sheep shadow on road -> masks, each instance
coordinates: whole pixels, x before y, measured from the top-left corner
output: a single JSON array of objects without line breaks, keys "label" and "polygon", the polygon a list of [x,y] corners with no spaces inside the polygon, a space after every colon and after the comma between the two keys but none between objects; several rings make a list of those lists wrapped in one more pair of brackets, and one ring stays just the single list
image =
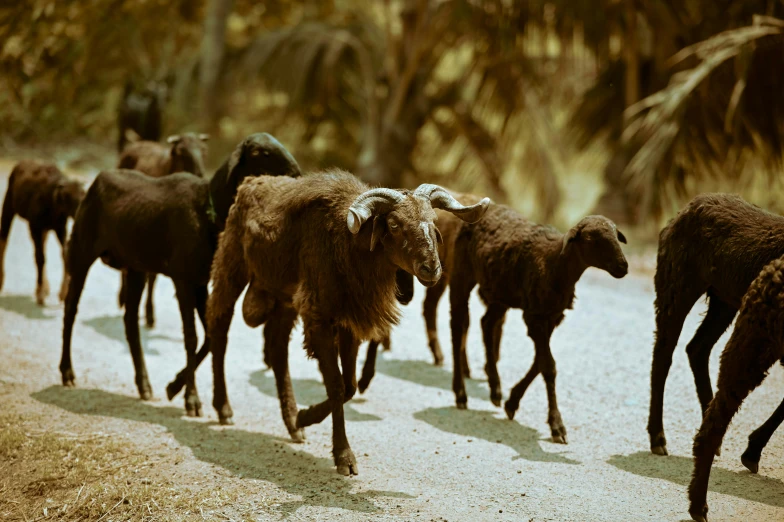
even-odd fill
[{"label": "sheep shadow on road", "polygon": [[[781,480],[770,478],[744,471],[736,472],[723,469],[714,465],[712,469],[708,491],[732,496],[743,499],[776,507],[784,507],[784,484]],[[644,477],[665,480],[685,487],[689,485],[693,468],[693,458],[670,455],[666,457],[656,456],[645,450],[628,455],[614,455],[609,459],[608,463],[624,471]]]},{"label": "sheep shadow on road", "polygon": [[[452,371],[422,360],[411,360],[389,359],[379,356],[376,362],[376,371],[379,373],[425,386],[433,387],[452,392]],[[489,402],[490,393],[488,387],[479,380],[471,379],[465,379],[466,394],[470,397]],[[477,371],[485,372],[472,368],[472,375],[477,375]],[[373,387],[372,382],[369,389]]]},{"label": "sheep shadow on road", "polygon": [[292,496],[302,496],[303,500],[285,502],[273,508],[284,514],[293,514],[302,506],[337,508],[366,513],[383,511],[372,500],[378,497],[405,499],[415,498],[405,493],[392,491],[361,490],[353,491],[357,483],[337,476],[331,459],[319,458],[297,448],[302,446],[290,444],[278,437],[258,432],[251,432],[233,428],[224,428],[185,418],[181,408],[156,406],[130,397],[94,389],[68,389],[58,386],[52,386],[31,395],[35,399],[76,414],[109,417],[159,425],[167,429],[179,443],[190,448],[195,458],[220,467],[237,476],[271,482]]},{"label": "sheep shadow on road", "polygon": [[[298,405],[303,406],[308,406],[322,402],[327,398],[326,391],[323,383],[313,379],[292,379],[292,384]],[[273,398],[277,398],[277,390],[274,375],[271,369],[256,371],[250,375],[249,383],[255,387],[262,393]],[[352,406],[352,402],[350,401],[344,404],[344,414],[347,421],[378,421],[382,419],[376,415],[359,412]]]},{"label": "sheep shadow on road", "polygon": [[[122,315],[105,315],[81,321],[81,323],[91,328],[100,335],[119,342],[126,348],[127,344],[125,333],[124,319]],[[175,337],[151,332],[147,327],[140,326],[139,330],[141,343],[145,354],[152,355],[160,355],[160,352],[156,349],[149,347],[149,342],[155,340],[162,340],[180,344],[182,347],[184,342],[182,337]]]},{"label": "sheep shadow on road", "polygon": [[472,437],[486,440],[492,443],[504,444],[519,454],[512,460],[521,459],[538,462],[548,462],[570,464],[580,464],[580,462],[569,458],[560,453],[552,453],[544,451],[540,445],[541,435],[537,430],[503,418],[498,418],[492,411],[459,410],[454,407],[427,408],[414,414],[414,418],[424,422],[442,431],[468,437]]},{"label": "sheep shadow on road", "polygon": [[13,295],[4,295],[0,296],[0,309],[20,314],[31,320],[47,320],[56,318],[57,314],[43,306],[38,305],[32,295],[20,294]]}]

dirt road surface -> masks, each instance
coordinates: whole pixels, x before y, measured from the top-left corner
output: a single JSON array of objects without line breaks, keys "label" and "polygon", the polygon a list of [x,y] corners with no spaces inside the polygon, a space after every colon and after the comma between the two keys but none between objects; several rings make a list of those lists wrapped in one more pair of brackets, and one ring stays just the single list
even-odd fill
[{"label": "dirt road surface", "polygon": [[[568,434],[568,446],[550,442],[545,389],[541,378],[530,387],[513,422],[489,402],[479,323],[484,308],[475,295],[472,299],[468,357],[475,379],[468,381],[469,411],[456,410],[452,393],[448,298],[442,300],[438,317],[441,341],[447,360],[443,369],[432,366],[421,315],[422,286],[393,333],[393,350],[380,356],[377,375],[368,392],[346,404],[347,431],[361,474],[351,479],[338,476],[331,461],[331,420],[307,429],[305,444],[290,443],[281,418],[272,374],[261,361],[261,330],[250,330],[235,314],[227,357],[228,387],[237,425],[218,427],[212,401],[210,360],[200,368],[197,378],[205,415],[198,419],[185,418],[181,396],[170,403],[165,399],[165,385],[184,364],[181,324],[171,282],[161,277],[156,288],[157,324],[153,330],[142,329],[144,349],[155,398],[147,403],[138,400],[117,297],[119,274],[98,262],[90,271],[74,329],[73,357],[78,388],[62,389],[58,367],[61,346],[62,312],[54,291],[43,309],[34,304],[35,267],[26,222],[16,219],[6,254],[6,280],[0,298],[0,412],[38,419],[40,429],[77,434],[103,433],[148,455],[151,463],[137,471],[148,482],[243,492],[237,504],[171,518],[279,520],[449,520],[614,521],[687,519],[686,487],[691,473],[691,441],[701,417],[684,347],[705,309],[701,302],[688,318],[668,381],[664,414],[670,457],[651,456],[646,431],[654,299],[651,273],[638,271],[619,281],[591,268],[578,284],[576,305],[551,340],[558,367],[558,399]],[[783,396],[784,372],[778,366],[742,408],[728,432],[713,470],[709,498],[711,520],[784,521],[784,433],[776,434],[763,455],[759,476],[748,473],[739,461],[748,433],[772,412]],[[533,347],[518,311],[508,313],[501,350],[500,372],[505,396],[533,361]],[[290,342],[291,371],[298,401],[303,407],[326,397],[315,362],[305,357],[299,325]],[[53,289],[58,288],[62,272],[59,247],[51,233],[47,245],[47,273]],[[714,383],[719,354],[728,337],[725,333],[710,359]],[[8,169],[0,173],[0,192],[5,193]]]}]

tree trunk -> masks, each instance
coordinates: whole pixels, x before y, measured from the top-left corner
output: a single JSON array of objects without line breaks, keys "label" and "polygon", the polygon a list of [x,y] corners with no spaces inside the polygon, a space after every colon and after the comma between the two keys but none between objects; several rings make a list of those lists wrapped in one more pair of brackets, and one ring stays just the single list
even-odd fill
[{"label": "tree trunk", "polygon": [[201,49],[200,76],[199,80],[201,117],[208,130],[216,129],[219,113],[219,104],[216,98],[217,84],[221,70],[225,47],[225,37],[227,20],[233,6],[233,0],[208,0],[205,13],[204,32]]}]

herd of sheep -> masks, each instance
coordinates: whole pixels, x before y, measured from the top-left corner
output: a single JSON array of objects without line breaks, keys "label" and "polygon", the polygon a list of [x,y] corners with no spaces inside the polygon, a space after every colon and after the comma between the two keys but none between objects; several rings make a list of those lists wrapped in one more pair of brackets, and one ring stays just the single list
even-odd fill
[{"label": "herd of sheep", "polygon": [[[487,311],[481,321],[491,402],[500,408],[502,395],[497,366],[504,318],[509,308],[520,309],[536,351],[531,368],[513,388],[503,407],[512,420],[529,385],[541,373],[546,385],[549,424],[554,442],[567,443],[567,432],[556,401],[556,364],[550,349],[550,337],[573,304],[576,284],[587,267],[595,267],[621,279],[629,270],[621,245],[627,238],[604,216],[586,216],[566,233],[528,221],[510,207],[426,183],[413,190],[369,187],[351,174],[337,169],[304,175],[293,156],[270,134],[253,134],[244,139],[209,180],[203,177],[207,135],[187,133],[160,141],[160,118],[156,104],[142,103],[127,92],[120,118],[120,159],[117,169],[101,172],[86,191],[48,162],[20,161],[10,174],[0,222],[0,290],[3,283],[3,259],[12,220],[17,214],[28,221],[38,270],[35,298],[41,305],[50,290],[44,270],[44,240],[53,229],[62,247],[65,270],[59,297],[65,303],[61,368],[63,386],[75,386],[70,340],[80,297],[90,267],[97,259],[122,272],[120,301],[139,394],[144,401],[152,396],[139,335],[139,303],[147,285],[146,324],[154,325],[152,291],[156,273],[172,278],[183,323],[187,364],[166,389],[170,400],[185,387],[185,410],[190,417],[203,415],[194,373],[208,353],[213,353],[214,403],[221,424],[233,423],[224,372],[227,337],[237,299],[245,291],[241,314],[248,327],[264,326],[264,360],[274,373],[283,421],[294,441],[304,440],[304,428],[333,415],[333,458],[339,474],[358,474],[357,461],[346,437],[343,404],[371,383],[379,343],[388,348],[390,330],[399,319],[399,306],[412,300],[414,277],[427,288],[423,309],[428,341],[436,365],[444,362],[436,328],[436,306],[448,285],[450,292],[453,386],[457,408],[466,409],[468,299],[475,285]],[[689,488],[690,514],[696,521],[707,521],[706,496],[710,469],[728,425],[741,404],[777,361],[784,362],[784,220],[730,194],[702,194],[690,202],[660,233],[655,281],[656,339],[653,351],[648,429],[652,453],[667,455],[662,419],[665,382],[685,318],[699,297],[707,295],[708,311],[687,349],[704,418],[694,442],[694,474]],[[288,367],[288,342],[297,318],[302,320],[306,353],[318,361],[328,399],[301,411],[297,407]],[[750,438],[742,463],[756,474],[763,448],[784,418],[784,402]],[[735,329],[722,355],[716,395],[712,392],[708,368],[709,352],[737,315]],[[359,385],[356,378],[358,347],[363,340],[371,340]],[[202,348],[198,347],[194,309],[207,333]],[[71,236],[66,240],[67,219],[73,218]]]}]

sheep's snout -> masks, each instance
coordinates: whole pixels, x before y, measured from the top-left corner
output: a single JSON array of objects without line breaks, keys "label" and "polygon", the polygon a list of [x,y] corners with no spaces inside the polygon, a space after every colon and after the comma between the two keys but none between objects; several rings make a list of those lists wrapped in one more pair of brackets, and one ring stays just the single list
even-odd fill
[{"label": "sheep's snout", "polygon": [[427,287],[432,287],[438,282],[442,274],[442,270],[439,260],[431,261],[433,260],[419,263],[415,266],[415,274],[420,283]]},{"label": "sheep's snout", "polygon": [[609,273],[615,278],[618,279],[622,278],[628,274],[628,264],[627,260],[623,257],[617,264]]}]

